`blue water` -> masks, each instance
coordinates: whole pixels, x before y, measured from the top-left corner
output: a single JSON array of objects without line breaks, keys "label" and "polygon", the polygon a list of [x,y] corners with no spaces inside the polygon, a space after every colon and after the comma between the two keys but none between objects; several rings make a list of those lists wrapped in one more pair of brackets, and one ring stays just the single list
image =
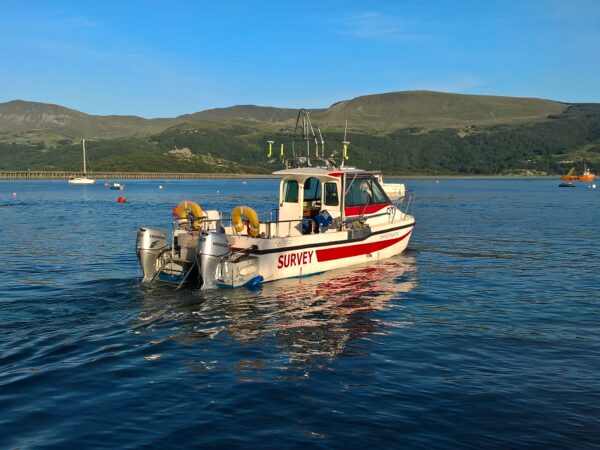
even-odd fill
[{"label": "blue water", "polygon": [[[142,287],[133,245],[139,225],[169,226],[173,205],[189,197],[206,207],[227,209],[241,203],[255,205],[264,218],[275,205],[275,180],[216,180],[165,182],[128,182],[126,191],[111,191],[103,186],[69,186],[62,182],[0,182],[0,448],[368,448],[595,447],[600,440],[600,189],[559,189],[557,180],[408,180],[415,197],[416,227],[407,253],[377,264],[336,271],[309,278],[270,283],[253,292],[245,289],[207,292]],[[128,199],[124,205],[115,201],[120,194]]]}]

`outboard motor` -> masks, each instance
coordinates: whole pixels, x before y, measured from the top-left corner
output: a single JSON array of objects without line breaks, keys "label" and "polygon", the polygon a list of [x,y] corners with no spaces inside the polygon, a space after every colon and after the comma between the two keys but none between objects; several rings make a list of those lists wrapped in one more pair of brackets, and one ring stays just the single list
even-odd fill
[{"label": "outboard motor", "polygon": [[144,276],[142,282],[148,282],[152,280],[159,268],[159,258],[162,253],[169,248],[167,238],[167,234],[165,230],[157,228],[150,228],[147,227],[139,229],[136,242],[136,251],[138,259],[143,271]]},{"label": "outboard motor", "polygon": [[209,231],[200,233],[198,241],[198,247],[197,252],[199,256],[200,264],[200,272],[202,279],[202,283],[201,290],[211,289],[216,287],[216,273],[220,263],[225,256],[229,255],[230,251],[229,241],[224,233]]}]

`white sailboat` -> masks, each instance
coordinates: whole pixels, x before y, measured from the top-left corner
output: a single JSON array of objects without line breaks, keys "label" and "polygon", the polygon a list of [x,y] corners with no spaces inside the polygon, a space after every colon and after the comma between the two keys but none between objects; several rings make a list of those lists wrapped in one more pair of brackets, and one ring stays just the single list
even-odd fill
[{"label": "white sailboat", "polygon": [[87,177],[86,166],[85,142],[85,139],[82,140],[83,154],[83,177],[73,177],[69,178],[68,183],[71,184],[81,184],[86,185],[93,184],[97,181],[95,179]]}]

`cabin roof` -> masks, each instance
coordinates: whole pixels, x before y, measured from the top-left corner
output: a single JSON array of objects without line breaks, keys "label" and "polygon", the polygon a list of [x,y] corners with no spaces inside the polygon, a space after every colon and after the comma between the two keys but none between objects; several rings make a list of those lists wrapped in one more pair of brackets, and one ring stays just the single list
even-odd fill
[{"label": "cabin roof", "polygon": [[309,176],[322,177],[334,177],[339,176],[340,173],[353,174],[377,174],[380,172],[372,172],[354,168],[352,167],[345,167],[333,170],[320,167],[299,167],[301,168],[286,169],[273,172],[274,175],[285,176],[296,176],[305,177]]},{"label": "cabin roof", "polygon": [[290,175],[311,176],[328,176],[332,172],[329,170],[324,168],[308,167],[303,167],[299,168],[287,169],[277,171],[272,174],[284,176]]}]

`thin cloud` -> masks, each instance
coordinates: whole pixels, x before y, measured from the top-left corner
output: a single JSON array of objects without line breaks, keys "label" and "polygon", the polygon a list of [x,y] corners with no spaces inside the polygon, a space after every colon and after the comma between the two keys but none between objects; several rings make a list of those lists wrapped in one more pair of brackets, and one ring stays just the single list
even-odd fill
[{"label": "thin cloud", "polygon": [[97,27],[101,25],[101,23],[95,20],[82,16],[77,16],[58,18],[41,18],[24,16],[18,17],[0,19],[0,25],[7,28],[18,28],[22,30],[45,31],[52,31],[70,29],[89,29]]},{"label": "thin cloud", "polygon": [[416,40],[418,36],[408,31],[408,27],[406,23],[399,19],[381,14],[381,13],[370,11],[355,14],[344,19],[341,24],[343,29],[341,32],[344,35],[353,37],[358,39],[403,41],[412,40]]},{"label": "thin cloud", "polygon": [[98,26],[101,23],[83,16],[77,16],[75,17],[71,17],[60,19],[55,20],[51,22],[54,26],[73,28],[93,28]]},{"label": "thin cloud", "polygon": [[411,89],[418,90],[425,90],[456,93],[467,93],[473,89],[478,88],[486,84],[484,81],[474,76],[464,74],[466,75],[460,75],[444,80],[426,81],[415,84]]}]

